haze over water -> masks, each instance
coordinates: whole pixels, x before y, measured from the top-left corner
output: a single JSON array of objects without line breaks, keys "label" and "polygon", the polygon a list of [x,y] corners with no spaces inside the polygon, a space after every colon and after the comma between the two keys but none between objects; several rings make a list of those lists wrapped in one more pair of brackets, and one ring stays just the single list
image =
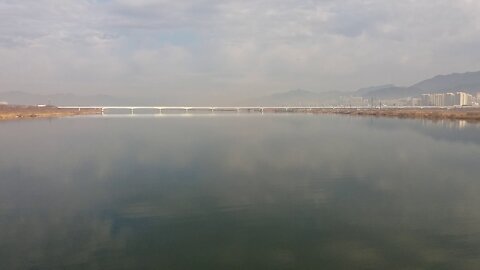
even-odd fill
[{"label": "haze over water", "polygon": [[0,123],[0,269],[480,269],[480,126],[462,123],[376,118],[353,118],[340,116],[291,114],[213,115],[146,117],[95,117],[9,122]]}]

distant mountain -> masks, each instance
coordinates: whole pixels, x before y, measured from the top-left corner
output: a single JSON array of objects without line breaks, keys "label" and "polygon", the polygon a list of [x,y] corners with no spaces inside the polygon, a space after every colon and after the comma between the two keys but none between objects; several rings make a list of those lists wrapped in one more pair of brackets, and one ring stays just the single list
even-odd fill
[{"label": "distant mountain", "polygon": [[422,81],[411,86],[404,87],[391,84],[362,88],[352,92],[346,92],[334,91],[318,93],[300,89],[275,94],[257,99],[249,104],[279,105],[322,105],[345,104],[344,97],[362,97],[368,99],[372,98],[377,99],[394,99],[412,97],[418,97],[422,94],[429,93],[441,93],[462,91],[474,94],[480,91],[480,71],[477,72],[457,73],[446,75],[439,75],[429,79]]},{"label": "distant mountain", "polygon": [[[319,105],[330,105],[350,103],[349,97],[358,97],[380,99],[393,99],[411,97],[417,97],[425,93],[440,93],[462,91],[474,94],[480,91],[480,71],[476,72],[458,73],[447,75],[439,75],[407,87],[401,87],[390,84],[363,88],[353,92],[342,92],[338,91],[320,92],[316,92],[300,89],[274,94],[241,102],[237,101],[234,104],[257,105],[296,105],[300,106]],[[176,105],[185,104],[185,100],[175,100],[157,97],[158,98],[123,98],[106,95],[93,95],[57,94],[35,94],[17,91],[0,92],[0,102],[7,102],[10,104],[23,104],[27,105],[48,104],[59,106],[78,105],[89,105],[93,106],[98,105],[112,106],[129,105],[154,105],[163,104]]]},{"label": "distant mountain", "polygon": [[387,84],[385,85],[375,86],[364,88],[359,89],[356,91],[355,92],[356,94],[362,96],[370,92],[373,92],[379,90],[386,89],[392,87],[396,87],[392,84]]},{"label": "distant mountain", "polygon": [[480,91],[480,71],[475,72],[457,73],[446,75],[439,75],[434,77],[430,79],[425,80],[414,85],[412,87],[419,89],[424,92],[433,90],[439,92],[463,91],[468,92],[475,93]]},{"label": "distant mountain", "polygon": [[373,87],[373,90],[361,92],[355,92],[355,96],[360,96],[366,98],[390,99],[402,98],[412,96],[417,96],[419,89],[412,87],[402,87],[391,85],[381,87]]},{"label": "distant mountain", "polygon": [[0,92],[0,101],[8,102],[10,104],[34,105],[41,104],[46,104],[58,106],[78,105],[82,106],[91,105],[121,105],[128,104],[128,100],[107,95],[95,95],[83,96],[71,94],[34,94],[25,92],[17,91],[12,91],[8,92]]},{"label": "distant mountain", "polygon": [[325,92],[319,93],[301,89],[298,89],[285,92],[277,93],[248,101],[246,103],[253,105],[269,105],[267,106],[294,105],[303,106],[324,104],[329,101],[336,100],[344,93],[336,91]]},{"label": "distant mountain", "polygon": [[457,73],[446,75],[439,75],[429,79],[420,82],[408,87],[401,87],[393,85],[388,85],[365,88],[360,89],[354,92],[354,94],[367,98],[392,99],[398,98],[413,97],[419,96],[426,93],[441,93],[462,91],[474,94],[480,91],[480,71],[476,72]]}]

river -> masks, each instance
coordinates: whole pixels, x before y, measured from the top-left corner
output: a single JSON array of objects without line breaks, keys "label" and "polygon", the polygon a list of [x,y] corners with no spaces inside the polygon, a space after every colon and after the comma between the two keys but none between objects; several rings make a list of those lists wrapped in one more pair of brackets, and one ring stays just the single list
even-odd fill
[{"label": "river", "polygon": [[330,115],[278,114],[253,114],[73,117],[50,120],[25,120],[0,123],[0,269],[436,269],[480,269],[480,125],[461,122],[438,122]]}]

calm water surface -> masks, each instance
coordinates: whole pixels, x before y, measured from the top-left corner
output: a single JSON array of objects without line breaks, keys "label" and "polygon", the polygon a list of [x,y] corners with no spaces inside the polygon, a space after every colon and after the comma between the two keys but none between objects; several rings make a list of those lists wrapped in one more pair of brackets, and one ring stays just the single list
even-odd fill
[{"label": "calm water surface", "polygon": [[480,269],[480,126],[462,123],[436,123],[413,120],[378,119],[320,115],[254,115],[71,118],[0,123],[0,269],[436,269]]}]

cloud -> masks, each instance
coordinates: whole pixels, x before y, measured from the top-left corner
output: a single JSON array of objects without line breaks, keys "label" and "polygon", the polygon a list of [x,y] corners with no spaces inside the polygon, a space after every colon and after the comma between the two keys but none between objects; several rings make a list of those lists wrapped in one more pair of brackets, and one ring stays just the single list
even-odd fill
[{"label": "cloud", "polygon": [[166,95],[179,98],[209,96],[222,96],[242,98],[297,88],[305,88],[316,91],[339,90],[352,90],[364,86],[387,83],[408,84],[436,74],[480,69],[479,35],[480,25],[480,3],[470,0],[410,1],[350,0],[341,1],[325,0],[267,0],[263,1],[205,0],[195,1],[139,0],[38,0],[12,1],[0,0],[0,76],[2,89],[47,92],[57,91],[72,92],[97,92],[127,95]]}]

